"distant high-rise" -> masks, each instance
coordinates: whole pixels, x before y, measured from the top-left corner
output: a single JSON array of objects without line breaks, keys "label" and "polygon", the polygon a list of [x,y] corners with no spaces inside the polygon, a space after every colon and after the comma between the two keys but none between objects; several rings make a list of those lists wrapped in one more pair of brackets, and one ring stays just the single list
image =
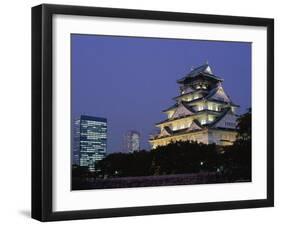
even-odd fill
[{"label": "distant high-rise", "polygon": [[74,121],[73,136],[73,156],[72,163],[78,165],[83,166],[87,166],[90,171],[94,171],[96,162],[103,159],[105,157],[107,148],[107,119],[105,118],[96,117],[84,115],[81,115],[80,118]]},{"label": "distant high-rise", "polygon": [[140,149],[140,133],[136,131],[129,131],[125,134],[124,139],[124,148],[126,152],[130,153],[141,150]]}]

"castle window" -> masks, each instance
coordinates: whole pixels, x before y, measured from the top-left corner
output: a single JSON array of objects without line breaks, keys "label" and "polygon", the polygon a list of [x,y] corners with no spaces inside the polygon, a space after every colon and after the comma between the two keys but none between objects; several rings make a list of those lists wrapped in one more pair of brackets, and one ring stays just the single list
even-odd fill
[{"label": "castle window", "polygon": [[198,111],[200,111],[204,110],[204,105],[198,105]]},{"label": "castle window", "polygon": [[183,125],[182,123],[180,126],[180,129],[184,129],[185,127],[184,123]]},{"label": "castle window", "polygon": [[212,104],[208,104],[208,110],[214,110],[214,106]]},{"label": "castle window", "polygon": [[169,112],[168,114],[168,118],[171,118],[173,116],[173,112]]},{"label": "castle window", "polygon": [[201,121],[201,125],[203,125],[207,123],[206,119],[202,119]]},{"label": "castle window", "polygon": [[174,125],[173,128],[174,131],[178,130],[178,128],[179,130],[178,125]]},{"label": "castle window", "polygon": [[237,125],[235,123],[231,122],[225,122],[225,126],[230,127],[235,127]]},{"label": "castle window", "polygon": [[213,120],[214,122],[214,116],[212,115],[208,115],[208,121],[212,122]]}]

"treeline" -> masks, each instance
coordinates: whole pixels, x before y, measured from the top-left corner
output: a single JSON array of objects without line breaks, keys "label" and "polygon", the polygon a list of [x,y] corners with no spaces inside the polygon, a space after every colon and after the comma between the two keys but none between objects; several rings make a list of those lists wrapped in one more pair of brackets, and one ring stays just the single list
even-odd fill
[{"label": "treeline", "polygon": [[214,144],[210,145],[203,144],[199,144],[195,142],[182,142],[170,143],[169,145],[159,147],[150,151],[143,150],[138,152],[130,153],[114,153],[109,155],[104,159],[97,163],[95,172],[88,172],[86,168],[76,167],[73,171],[73,176],[76,177],[108,178],[121,177],[129,177],[159,175],[182,174],[205,172],[217,172],[234,180],[250,180],[251,176],[251,141],[249,140],[244,141],[238,140],[234,145],[226,147],[219,147]]},{"label": "treeline", "polygon": [[124,177],[149,176],[154,175],[185,174],[203,172],[217,172],[230,178],[230,180],[251,180],[251,113],[250,108],[247,113],[241,116],[238,121],[238,134],[236,142],[232,145],[223,147],[212,144],[209,145],[190,141],[171,143],[165,146],[160,146],[150,151],[143,150],[138,152],[130,153],[115,153],[111,154],[96,164],[96,171],[93,173],[88,172],[86,168],[77,167],[73,169],[73,177],[97,177],[101,178]]},{"label": "treeline", "polygon": [[216,149],[216,145],[210,145],[200,144],[193,142],[177,142],[168,144],[168,145],[159,147],[150,151],[143,150],[138,152],[130,153],[114,153],[109,155],[97,164],[97,170],[101,173],[111,177],[145,176],[156,175],[181,174],[186,173],[196,173],[202,170],[211,171],[215,171],[218,164],[219,155]]},{"label": "treeline", "polygon": [[97,171],[99,176],[114,177],[144,176],[157,175],[182,174],[204,172],[217,172],[237,178],[246,179],[251,177],[251,142],[236,142],[233,146],[225,147],[222,149],[214,144],[210,145],[195,143],[197,142],[180,142],[170,143],[169,145],[159,147],[149,152],[144,150],[139,152],[129,153],[117,153],[111,154],[97,164]]}]

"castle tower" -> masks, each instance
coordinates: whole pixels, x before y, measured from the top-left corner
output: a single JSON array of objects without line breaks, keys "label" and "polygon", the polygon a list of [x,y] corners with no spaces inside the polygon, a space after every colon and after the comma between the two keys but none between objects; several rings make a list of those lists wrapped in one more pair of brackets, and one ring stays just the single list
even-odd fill
[{"label": "castle tower", "polygon": [[218,145],[230,145],[235,141],[237,133],[236,130],[236,122],[237,116],[235,112],[238,105],[234,104],[224,90],[222,85],[223,79],[215,75],[208,63],[205,64],[192,70],[184,77],[176,82],[179,84],[180,95],[174,98],[173,99],[177,102],[172,106],[163,111],[163,112],[167,114],[167,119],[155,125],[160,129],[160,133],[152,137],[149,141],[152,147],[155,148],[158,146],[166,145],[171,142],[182,141],[196,141],[200,143],[210,144],[215,143]]}]

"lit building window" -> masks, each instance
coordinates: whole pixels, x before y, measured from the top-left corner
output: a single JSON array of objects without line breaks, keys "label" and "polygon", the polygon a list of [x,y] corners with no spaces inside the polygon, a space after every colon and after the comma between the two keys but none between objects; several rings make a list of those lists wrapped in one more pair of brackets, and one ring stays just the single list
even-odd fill
[{"label": "lit building window", "polygon": [[207,123],[206,119],[201,119],[201,125],[203,125]]},{"label": "lit building window", "polygon": [[204,110],[204,105],[198,105],[198,111],[200,111]]},{"label": "lit building window", "polygon": [[213,120],[214,122],[214,116],[212,115],[208,115],[208,121],[212,122]]},{"label": "lit building window", "polygon": [[81,115],[79,119],[74,121],[73,138],[73,164],[84,166],[88,167],[90,171],[94,171],[96,162],[104,158],[106,153],[107,135],[107,119],[103,118]]},{"label": "lit building window", "polygon": [[173,112],[169,112],[168,114],[168,118],[171,118],[173,114]]},{"label": "lit building window", "polygon": [[180,129],[184,129],[185,127],[184,123],[183,125],[182,123],[180,126]]},{"label": "lit building window", "polygon": [[179,129],[179,127],[176,123],[176,125],[173,125],[173,130],[175,131]]}]

